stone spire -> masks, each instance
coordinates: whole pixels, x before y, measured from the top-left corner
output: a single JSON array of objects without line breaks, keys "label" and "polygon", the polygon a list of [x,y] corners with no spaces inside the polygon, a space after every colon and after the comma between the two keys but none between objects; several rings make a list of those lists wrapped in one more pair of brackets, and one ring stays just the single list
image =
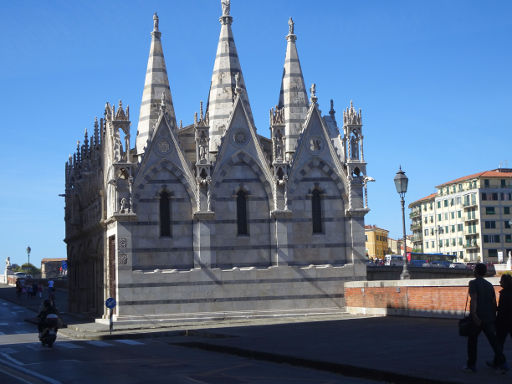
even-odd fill
[{"label": "stone spire", "polygon": [[[233,19],[230,15],[230,0],[221,0],[222,9],[223,13],[219,20],[221,24],[221,28],[210,88],[207,109],[210,127],[210,152],[216,153],[221,139],[227,128],[227,124],[231,113],[232,113],[237,91],[237,85],[240,90],[240,96],[245,104],[245,108],[253,126],[254,124],[252,114],[248,98],[231,27]],[[238,74],[238,84],[236,78]]]},{"label": "stone spire", "polygon": [[285,150],[287,159],[289,159],[295,150],[297,141],[302,129],[302,125],[305,119],[308,109],[308,103],[307,94],[299,59],[295,42],[297,37],[294,33],[294,23],[291,17],[288,22],[289,28],[289,32],[286,37],[287,41],[287,48],[282,79],[278,108],[284,108],[285,128]]},{"label": "stone spire", "polygon": [[159,30],[159,19],[156,12],[153,17],[154,24],[154,28],[151,34],[152,36],[151,45],[147,68],[137,131],[136,146],[137,154],[143,153],[148,139],[150,138],[154,130],[154,126],[159,116],[161,102],[163,93],[166,105],[166,108],[172,128],[176,129],[176,122],[170,89],[162,47],[161,42],[161,33]]}]

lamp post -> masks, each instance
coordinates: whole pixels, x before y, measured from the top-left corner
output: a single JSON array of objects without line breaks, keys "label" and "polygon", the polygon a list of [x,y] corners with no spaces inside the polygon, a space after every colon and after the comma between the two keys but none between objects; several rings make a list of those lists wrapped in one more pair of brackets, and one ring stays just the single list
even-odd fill
[{"label": "lamp post", "polygon": [[30,264],[30,255],[31,249],[29,245],[26,250],[28,259],[28,264]]},{"label": "lamp post", "polygon": [[403,231],[403,248],[404,246],[403,257],[404,260],[403,265],[403,270],[400,276],[400,280],[410,279],[410,275],[407,266],[406,241],[405,213],[405,204],[404,197],[407,190],[408,183],[408,179],[404,171],[402,171],[400,167],[394,179],[395,186],[397,191],[401,198],[402,217]]}]

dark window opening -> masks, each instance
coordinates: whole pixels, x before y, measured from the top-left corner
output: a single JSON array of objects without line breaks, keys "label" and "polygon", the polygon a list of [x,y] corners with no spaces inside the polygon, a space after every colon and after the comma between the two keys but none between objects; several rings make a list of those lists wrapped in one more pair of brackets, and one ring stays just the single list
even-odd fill
[{"label": "dark window opening", "polygon": [[237,194],[237,221],[238,235],[248,235],[247,211],[247,193],[241,189]]},{"label": "dark window opening", "polygon": [[160,237],[171,237],[171,212],[170,195],[166,191],[160,193]]},{"label": "dark window opening", "polygon": [[312,194],[312,215],[313,233],[321,233],[323,232],[322,227],[322,221],[321,200],[320,191],[316,189],[315,189]]},{"label": "dark window opening", "polygon": [[283,172],[282,168],[279,168],[277,172],[277,176],[279,180],[282,180],[284,176],[284,172]]}]

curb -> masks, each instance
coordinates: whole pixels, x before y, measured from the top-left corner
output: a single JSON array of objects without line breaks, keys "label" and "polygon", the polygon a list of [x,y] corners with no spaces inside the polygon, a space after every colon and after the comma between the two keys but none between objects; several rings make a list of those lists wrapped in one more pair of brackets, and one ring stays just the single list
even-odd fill
[{"label": "curb", "polygon": [[371,368],[339,363],[321,361],[271,353],[251,350],[241,348],[212,344],[197,342],[181,342],[172,344],[174,345],[239,356],[256,360],[261,360],[276,363],[281,363],[339,374],[345,376],[361,378],[386,382],[396,384],[408,384],[412,383],[419,384],[464,384],[463,382],[457,381],[450,381],[431,379],[405,374],[398,373]]}]

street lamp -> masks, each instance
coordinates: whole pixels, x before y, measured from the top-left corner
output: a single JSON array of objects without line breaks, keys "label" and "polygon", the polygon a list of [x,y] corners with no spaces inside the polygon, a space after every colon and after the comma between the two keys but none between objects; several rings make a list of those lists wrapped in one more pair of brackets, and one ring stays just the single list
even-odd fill
[{"label": "street lamp", "polygon": [[29,245],[26,250],[28,258],[28,264],[30,264],[30,255],[31,249]]},{"label": "street lamp", "polygon": [[396,175],[394,179],[395,186],[397,191],[401,198],[402,215],[403,231],[403,244],[404,248],[403,255],[404,261],[403,266],[403,270],[400,276],[400,280],[410,279],[410,275],[407,266],[406,241],[405,213],[404,208],[405,201],[404,200],[405,193],[407,192],[408,179],[404,171],[402,171],[400,166],[399,170]]}]

